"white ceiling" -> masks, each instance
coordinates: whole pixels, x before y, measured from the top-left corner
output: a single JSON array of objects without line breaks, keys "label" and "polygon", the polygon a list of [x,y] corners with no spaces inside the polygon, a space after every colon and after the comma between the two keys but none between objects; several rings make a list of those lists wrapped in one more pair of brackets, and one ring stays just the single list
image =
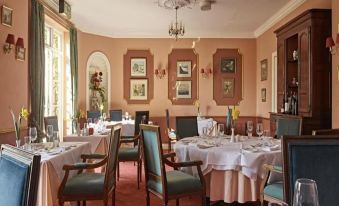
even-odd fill
[{"label": "white ceiling", "polygon": [[[72,7],[72,20],[79,29],[85,32],[106,36],[120,38],[168,38],[168,25],[175,20],[175,11],[166,9],[158,6],[157,0],[68,0]],[[219,38],[249,38],[254,37],[255,31],[266,22],[290,3],[298,0],[217,0],[217,3],[213,5],[211,11],[201,11],[197,4],[192,9],[186,8],[179,9],[178,14],[178,19],[182,21],[185,25],[186,32],[184,37]]]}]

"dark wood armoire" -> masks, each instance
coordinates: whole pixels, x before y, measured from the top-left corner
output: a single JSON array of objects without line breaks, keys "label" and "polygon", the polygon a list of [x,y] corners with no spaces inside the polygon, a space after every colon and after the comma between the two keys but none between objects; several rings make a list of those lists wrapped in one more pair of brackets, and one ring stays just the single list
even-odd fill
[{"label": "dark wood armoire", "polygon": [[331,74],[332,67],[331,59],[331,55],[325,46],[326,38],[332,35],[331,28],[331,10],[327,9],[311,9],[303,13],[275,31],[277,38],[277,53],[278,57],[277,80],[277,105],[278,113],[271,113],[270,117],[271,125],[271,134],[274,134],[276,125],[275,122],[277,117],[284,116],[288,118],[292,114],[282,114],[280,109],[283,107],[283,100],[289,95],[296,94],[297,98],[297,115],[302,118],[302,134],[311,134],[312,130],[331,128],[331,116],[332,108],[331,93],[332,89]]}]

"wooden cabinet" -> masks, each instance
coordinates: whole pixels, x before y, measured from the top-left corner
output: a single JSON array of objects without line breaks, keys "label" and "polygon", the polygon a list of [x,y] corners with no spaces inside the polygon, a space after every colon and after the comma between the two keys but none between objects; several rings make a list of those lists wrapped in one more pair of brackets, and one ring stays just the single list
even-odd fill
[{"label": "wooden cabinet", "polygon": [[[275,31],[277,38],[278,68],[277,75],[277,100],[278,112],[283,106],[283,99],[292,94],[296,94],[298,100],[297,109],[297,115],[303,119],[302,134],[311,134],[312,130],[331,128],[331,78],[331,56],[328,50],[325,46],[326,37],[331,36],[331,10],[325,9],[313,9],[305,12]],[[274,122],[277,114],[271,113],[271,132],[275,132]]]}]

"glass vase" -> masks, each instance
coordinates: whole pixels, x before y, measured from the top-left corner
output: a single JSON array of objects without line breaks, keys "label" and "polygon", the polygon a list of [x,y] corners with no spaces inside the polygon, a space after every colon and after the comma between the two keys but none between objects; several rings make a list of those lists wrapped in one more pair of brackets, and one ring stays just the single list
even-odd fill
[{"label": "glass vase", "polygon": [[230,142],[235,142],[235,129],[233,128],[231,128],[231,137]]},{"label": "glass vase", "polygon": [[18,147],[18,149],[21,145],[21,140],[20,139],[16,139],[16,147]]}]

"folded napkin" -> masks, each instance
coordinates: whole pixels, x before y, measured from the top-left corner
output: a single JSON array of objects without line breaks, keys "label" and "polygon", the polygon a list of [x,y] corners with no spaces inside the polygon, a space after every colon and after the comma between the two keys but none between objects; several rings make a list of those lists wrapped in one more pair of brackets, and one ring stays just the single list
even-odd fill
[{"label": "folded napkin", "polygon": [[266,146],[261,148],[262,151],[268,151],[266,152],[272,151],[276,151],[280,149],[280,145],[275,145],[270,147]]},{"label": "folded napkin", "polygon": [[204,143],[201,143],[197,144],[197,147],[201,149],[205,149],[215,147],[215,145]]}]

